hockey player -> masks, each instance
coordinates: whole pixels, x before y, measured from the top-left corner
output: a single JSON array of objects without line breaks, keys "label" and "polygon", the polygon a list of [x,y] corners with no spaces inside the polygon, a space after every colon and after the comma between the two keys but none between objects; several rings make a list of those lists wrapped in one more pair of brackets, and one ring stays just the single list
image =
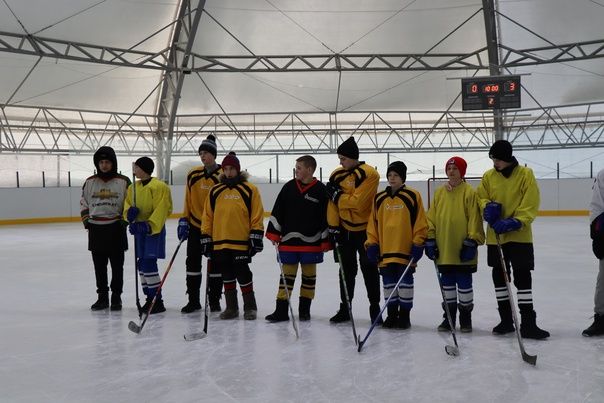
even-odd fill
[{"label": "hockey player", "polygon": [[[432,260],[436,260],[438,269],[441,274],[441,283],[451,316],[453,326],[455,326],[457,308],[459,308],[460,331],[465,332],[472,332],[471,313],[473,309],[473,298],[472,273],[477,272],[477,248],[484,243],[485,237],[481,215],[475,190],[464,179],[467,167],[466,161],[460,157],[453,156],[445,163],[445,171],[449,181],[436,191],[427,215],[428,223],[428,238],[425,243],[425,255]],[[451,331],[445,310],[442,323],[438,327],[438,331]]]},{"label": "hockey player", "polygon": [[[293,290],[299,263],[302,271],[298,310],[300,321],[310,320],[310,306],[315,294],[316,264],[323,262],[323,252],[329,248],[326,214],[328,201],[325,190],[325,186],[313,176],[317,165],[315,160],[312,156],[306,155],[296,159],[295,172],[296,178],[291,180],[284,185],[277,197],[269,221],[266,233],[266,237],[278,246],[279,255],[290,297]],[[275,311],[265,318],[270,322],[289,321],[287,295],[280,279]]]},{"label": "hockey player", "polygon": [[[166,220],[172,211],[172,201],[170,188],[162,181],[151,176],[154,169],[154,162],[149,157],[141,157],[134,163],[133,168],[134,175],[140,180],[131,185],[128,189],[127,197],[124,208],[124,212],[130,225],[129,232],[135,237],[138,261],[137,265],[141,281],[143,292],[146,296],[146,303],[141,307],[142,312],[146,312],[157,292],[160,282],[157,259],[165,259],[165,240],[166,236],[165,225]],[[164,312],[165,308],[160,293],[150,314]],[[133,186],[136,187],[136,207],[133,203]]]},{"label": "hockey player", "polygon": [[260,194],[256,186],[247,181],[247,173],[241,172],[240,163],[234,152],[230,152],[223,160],[221,164],[224,173],[220,176],[220,183],[212,188],[206,200],[202,219],[201,236],[202,253],[207,257],[211,256],[212,263],[222,274],[226,307],[220,315],[220,319],[235,319],[239,314],[236,283],[239,282],[244,305],[244,320],[256,320],[257,308],[253,287],[253,276],[249,266],[252,257],[263,250],[263,216],[264,212]]},{"label": "hockey player", "polygon": [[[127,189],[131,182],[128,178],[117,173],[117,161],[115,153],[111,147],[104,146],[99,148],[93,156],[93,160],[97,173],[86,180],[82,188],[82,194],[80,203],[81,211],[81,218],[84,226],[88,231],[88,250],[91,251],[94,267],[98,299],[90,308],[94,311],[109,308],[113,311],[119,311],[122,307],[121,295],[123,288],[123,276],[124,252],[128,247],[125,222],[122,220],[122,216]],[[109,305],[107,265],[110,261],[112,274],[111,283],[111,305]]]},{"label": "hockey player", "polygon": [[536,314],[533,307],[531,272],[534,268],[534,256],[532,230],[531,225],[536,216],[540,202],[539,189],[532,170],[519,165],[517,160],[513,155],[512,145],[507,140],[497,140],[490,149],[489,156],[493,162],[493,168],[485,172],[477,189],[480,207],[488,224],[487,233],[487,261],[492,270],[492,274],[501,322],[493,328],[493,333],[501,335],[515,331],[509,297],[500,260],[496,237],[499,236],[508,274],[513,270],[513,281],[517,291],[518,304],[521,317],[520,333],[523,338],[542,339],[549,337],[549,333],[536,325]]},{"label": "hockey player", "polygon": [[[202,281],[202,270],[201,237],[201,220],[206,199],[211,187],[219,183],[219,177],[222,172],[220,165],[216,164],[217,149],[214,135],[209,135],[199,146],[198,152],[203,165],[194,167],[188,172],[185,191],[183,217],[179,219],[177,233],[179,240],[187,239],[186,278],[186,283],[188,298],[188,302],[180,311],[187,314],[201,309],[200,300],[200,289]],[[209,291],[208,298],[211,312],[221,311],[220,302],[222,291],[222,278],[220,273],[212,270],[211,260],[207,260],[209,278],[207,278]]]},{"label": "hockey player", "polygon": [[593,185],[592,199],[590,205],[590,229],[593,253],[599,261],[599,271],[596,284],[594,300],[594,320],[593,324],[583,331],[582,335],[587,337],[604,335],[604,170],[598,171],[598,173]]},{"label": "hockey player", "polygon": [[333,171],[326,187],[327,194],[330,200],[327,217],[329,228],[329,235],[336,250],[335,257],[341,256],[341,263],[346,280],[344,285],[340,277],[340,295],[341,301],[339,310],[329,321],[333,323],[338,323],[350,320],[345,297],[344,288],[345,286],[351,302],[354,296],[355,280],[358,270],[357,259],[358,255],[370,305],[369,309],[372,322],[377,317],[380,311],[380,285],[379,276],[375,263],[371,263],[368,259],[364,245],[367,238],[366,229],[371,209],[373,199],[376,194],[379,181],[379,174],[374,168],[359,160],[359,150],[354,138],[350,137],[337,148],[338,156],[341,166]]},{"label": "hockey player", "polygon": [[382,277],[384,289],[384,299],[387,299],[412,258],[413,262],[387,306],[387,317],[382,327],[406,329],[410,327],[410,311],[413,305],[414,283],[413,275],[417,263],[422,257],[428,226],[421,195],[418,191],[405,185],[407,168],[403,162],[395,161],[388,166],[387,171],[388,186],[385,190],[378,193],[373,200],[371,213],[367,227],[367,240],[365,244],[369,261],[378,265]]}]

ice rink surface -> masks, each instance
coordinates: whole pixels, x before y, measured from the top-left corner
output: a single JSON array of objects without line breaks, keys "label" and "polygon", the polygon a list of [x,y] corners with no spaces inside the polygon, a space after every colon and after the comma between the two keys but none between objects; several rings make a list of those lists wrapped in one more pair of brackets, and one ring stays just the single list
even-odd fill
[{"label": "ice rink surface", "polygon": [[[475,307],[473,314],[474,333],[458,334],[460,357],[446,356],[444,346],[452,342],[449,334],[435,331],[442,318],[441,299],[432,262],[423,257],[415,277],[415,306],[411,313],[411,330],[375,329],[360,354],[356,349],[349,324],[331,325],[328,320],[338,308],[337,267],[330,253],[318,268],[316,297],[311,308],[312,321],[300,323],[300,337],[297,341],[290,322],[270,324],[263,317],[273,311],[279,271],[273,246],[265,240],[265,250],[254,258],[252,268],[259,309],[257,321],[221,321],[215,312],[210,317],[208,337],[187,343],[182,335],[202,329],[203,313],[182,315],[179,310],[185,303],[185,247],[181,249],[163,290],[167,312],[152,316],[139,336],[128,330],[128,321],[139,322],[135,307],[133,254],[126,252],[124,306],[122,312],[92,312],[89,308],[96,298],[93,269],[84,231],[80,223],[0,227],[0,257],[3,282],[0,293],[0,402],[329,402],[604,402],[604,338],[582,338],[581,331],[591,323],[597,262],[591,252],[587,217],[538,217],[534,225],[536,265],[533,291],[538,324],[553,334],[548,341],[524,340],[527,353],[538,355],[536,368],[522,362],[515,335],[495,336],[490,333],[498,318],[490,270],[485,266],[486,248],[480,247],[480,270],[474,275]],[[365,291],[359,274],[353,307],[359,335],[364,336],[370,325]],[[175,219],[168,224],[168,255],[176,249]],[[298,277],[294,294],[294,308],[297,314]],[[168,259],[159,262],[162,273]]]}]

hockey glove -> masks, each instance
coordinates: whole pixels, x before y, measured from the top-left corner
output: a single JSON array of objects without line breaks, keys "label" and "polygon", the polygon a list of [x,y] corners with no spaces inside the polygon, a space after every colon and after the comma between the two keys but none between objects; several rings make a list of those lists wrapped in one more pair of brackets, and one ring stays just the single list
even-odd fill
[{"label": "hockey glove", "polygon": [[336,244],[342,241],[342,228],[340,227],[334,226],[330,226],[328,229],[328,234],[329,240],[333,247],[334,249]]},{"label": "hockey glove", "polygon": [[149,224],[145,221],[141,221],[143,222],[134,222],[130,224],[129,229],[130,234],[135,235],[147,235],[151,233],[151,229]]},{"label": "hockey glove", "polygon": [[213,249],[213,242],[211,237],[207,235],[203,234],[202,233],[200,240],[201,247],[200,248],[201,254],[208,258],[211,256]]},{"label": "hockey glove", "polygon": [[522,225],[520,221],[514,218],[508,218],[506,219],[499,220],[492,225],[493,229],[497,234],[501,234],[513,231],[519,230]]},{"label": "hockey glove", "polygon": [[88,217],[84,219],[83,220],[82,222],[84,227],[87,231],[89,228],[89,219]]},{"label": "hockey glove", "polygon": [[138,208],[133,206],[134,207],[130,207],[127,211],[127,220],[129,223],[133,223],[136,219],[137,216],[139,212],[139,210]]},{"label": "hockey glove", "polygon": [[411,251],[411,257],[415,260],[413,261],[417,263],[420,260],[423,255],[424,247],[424,245],[417,245],[413,244]]},{"label": "hockey glove", "polygon": [[177,231],[177,236],[179,241],[183,241],[187,239],[189,234],[189,226],[188,222],[186,218],[180,218],[178,222]]},{"label": "hockey glove", "polygon": [[263,248],[263,232],[258,230],[251,230],[250,233],[249,238],[250,252],[250,256],[254,256],[257,253],[262,252]]},{"label": "hockey glove", "polygon": [[435,239],[426,239],[425,244],[425,253],[427,257],[431,260],[437,260],[439,256],[439,252],[437,244]]},{"label": "hockey glove", "polygon": [[471,239],[467,238],[464,239],[460,253],[460,260],[463,262],[471,261],[476,257],[477,249],[478,245],[476,241]]},{"label": "hockey glove", "polygon": [[343,192],[341,192],[343,191],[339,188],[340,187],[332,182],[328,182],[326,186],[326,191],[328,198],[332,201],[337,205],[339,197],[340,197]]},{"label": "hockey glove", "polygon": [[483,217],[486,222],[491,226],[492,226],[500,219],[502,211],[502,204],[495,202],[490,202],[486,204],[483,213]]},{"label": "hockey glove", "polygon": [[370,263],[375,265],[378,264],[379,258],[379,245],[373,244],[374,245],[369,245],[366,250],[368,260]]}]

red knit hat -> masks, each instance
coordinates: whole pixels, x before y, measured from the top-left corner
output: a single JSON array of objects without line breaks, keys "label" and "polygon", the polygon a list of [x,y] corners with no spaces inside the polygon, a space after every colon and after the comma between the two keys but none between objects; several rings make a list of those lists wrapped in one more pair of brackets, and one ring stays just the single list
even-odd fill
[{"label": "red knit hat", "polygon": [[231,166],[235,167],[238,173],[241,171],[239,159],[236,156],[235,152],[231,151],[226,155],[222,161],[221,165],[224,169],[225,166]]},{"label": "red knit hat", "polygon": [[466,173],[467,165],[466,161],[462,158],[461,157],[453,156],[446,162],[445,169],[446,172],[447,167],[452,164],[456,166],[460,172],[461,177],[464,178]]}]

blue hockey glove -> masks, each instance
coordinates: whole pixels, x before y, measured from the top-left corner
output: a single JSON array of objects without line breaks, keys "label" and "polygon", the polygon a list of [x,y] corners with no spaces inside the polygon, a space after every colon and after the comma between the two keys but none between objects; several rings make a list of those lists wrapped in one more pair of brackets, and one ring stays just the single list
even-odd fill
[{"label": "blue hockey glove", "polygon": [[518,230],[520,229],[522,225],[520,221],[514,218],[508,218],[506,219],[499,220],[492,225],[494,231],[498,234],[500,234]]},{"label": "blue hockey glove", "polygon": [[490,202],[486,204],[483,213],[483,217],[486,222],[491,226],[492,226],[500,219],[502,211],[502,204],[495,202]]},{"label": "blue hockey glove", "polygon": [[464,239],[460,253],[460,260],[463,262],[471,261],[476,257],[478,245],[476,241],[471,239],[467,238]]},{"label": "blue hockey glove", "polygon": [[178,222],[177,231],[177,236],[179,241],[183,241],[187,239],[189,234],[189,224],[187,219],[185,218],[180,218]]},{"label": "blue hockey glove", "polygon": [[379,258],[379,245],[373,244],[374,245],[369,245],[366,249],[367,257],[369,262],[373,264],[378,264]]},{"label": "blue hockey glove", "polygon": [[200,248],[201,254],[208,258],[211,256],[213,249],[213,241],[211,237],[207,235],[203,234],[202,233],[200,240],[201,247]]},{"label": "blue hockey glove", "polygon": [[263,248],[263,231],[255,230],[251,230],[250,233],[249,238],[250,252],[250,256],[254,256],[257,253],[262,252]]},{"label": "blue hockey glove", "polygon": [[339,186],[333,183],[334,182],[328,182],[326,186],[326,191],[328,198],[334,202],[337,205],[338,200],[342,193],[343,193]]},{"label": "blue hockey glove", "polygon": [[411,255],[414,260],[416,263],[420,260],[423,255],[424,247],[424,245],[417,245],[413,244],[411,251]]},{"label": "blue hockey glove", "polygon": [[146,235],[151,233],[151,229],[149,224],[145,221],[141,221],[143,222],[134,222],[130,224],[129,229],[130,234],[135,235]]},{"label": "blue hockey glove", "polygon": [[127,220],[129,223],[133,223],[136,219],[136,218],[139,213],[139,209],[137,207],[131,206],[127,211]]},{"label": "blue hockey glove", "polygon": [[426,239],[425,244],[425,253],[427,257],[431,260],[437,260],[439,256],[439,252],[437,244],[435,239]]}]

